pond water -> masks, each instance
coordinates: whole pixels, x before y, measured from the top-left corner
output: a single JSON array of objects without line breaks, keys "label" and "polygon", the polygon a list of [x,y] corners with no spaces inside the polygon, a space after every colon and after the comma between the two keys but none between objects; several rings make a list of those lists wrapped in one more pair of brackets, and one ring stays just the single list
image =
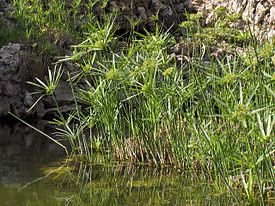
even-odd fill
[{"label": "pond water", "polygon": [[[1,124],[0,127],[0,206],[36,206],[45,205],[49,206],[60,205],[127,205],[131,206],[144,205],[234,205],[234,200],[225,192],[217,192],[214,186],[206,182],[200,181],[204,179],[190,174],[184,175],[170,168],[160,170],[155,168],[141,167],[134,166],[130,164],[104,164],[104,157],[96,157],[93,163],[87,163],[83,162],[73,163],[66,160],[62,149],[29,128],[19,124],[11,126]],[[42,123],[39,127],[45,129]]]}]

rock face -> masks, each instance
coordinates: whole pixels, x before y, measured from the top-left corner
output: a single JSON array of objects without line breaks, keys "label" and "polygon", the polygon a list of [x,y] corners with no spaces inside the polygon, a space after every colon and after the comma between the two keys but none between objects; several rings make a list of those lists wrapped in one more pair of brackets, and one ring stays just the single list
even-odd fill
[{"label": "rock face", "polygon": [[254,33],[256,37],[260,40],[272,39],[275,35],[275,0],[195,0],[191,0],[193,5],[197,11],[201,11],[206,19],[206,23],[211,24],[215,21],[214,14],[215,10],[220,7],[224,7],[227,14],[240,14],[243,21],[240,25],[247,25],[247,22]]},{"label": "rock face", "polygon": [[[162,23],[168,28],[179,23],[184,20],[184,14],[185,10],[189,10],[190,5],[191,5],[189,0],[129,0],[110,0],[110,1],[105,10],[108,11],[116,10],[122,15],[119,15],[118,20],[119,24],[122,29],[128,29],[131,25],[132,19],[137,23],[137,27],[141,29],[145,27],[150,30],[153,30],[155,25],[156,20]],[[95,9],[98,15],[102,15],[102,10],[99,5]]]},{"label": "rock face", "polygon": [[[141,29],[145,27],[150,30],[154,30],[154,25],[157,17],[158,21],[164,24],[168,28],[175,25],[175,27],[185,19],[184,14],[185,11],[190,12],[195,12],[199,11],[203,13],[206,23],[210,24],[215,21],[214,14],[216,9],[220,7],[224,7],[227,14],[237,13],[242,14],[243,24],[249,23],[256,36],[260,39],[271,39],[275,34],[275,0],[111,0],[105,9],[105,11],[111,11],[116,9],[120,14],[118,22],[122,29],[126,29],[130,27],[129,19],[133,19],[137,22],[137,27]],[[103,9],[98,6],[94,10],[99,16],[104,14]]]},{"label": "rock face", "polygon": [[7,113],[11,111],[19,115],[25,112],[26,107],[31,105],[27,105],[33,103],[30,98],[27,102],[28,96],[28,92],[24,88],[22,84],[22,77],[20,73],[20,58],[22,54],[22,46],[19,44],[9,44],[0,49],[0,96],[1,100],[0,103],[0,115],[7,115]]},{"label": "rock face", "polygon": [[[118,23],[122,29],[128,29],[132,26],[130,22],[137,22],[136,26],[141,29],[145,27],[150,30],[153,30],[156,19],[167,27],[176,26],[185,19],[184,14],[185,11],[191,12],[195,12],[199,11],[203,13],[208,23],[211,23],[215,9],[222,6],[226,8],[228,13],[241,13],[244,21],[248,21],[255,32],[256,35],[260,35],[264,39],[270,38],[275,35],[275,0],[111,0],[104,6],[99,4],[94,7],[94,11],[98,16],[102,16],[106,13],[116,10],[119,14],[118,19]],[[9,20],[8,16],[12,10],[11,1],[9,0],[0,0],[0,23],[7,23]],[[73,1],[67,1],[68,6]]]},{"label": "rock face", "polygon": [[231,3],[230,8],[231,8],[233,12],[240,12],[243,10],[242,16],[244,20],[248,20],[251,24],[255,33],[257,37],[258,35],[264,39],[270,39],[275,36],[275,0],[262,0],[258,1],[254,0],[246,1],[246,4],[242,3],[243,2],[239,0],[234,4]]},{"label": "rock face", "polygon": [[13,9],[11,5],[11,1],[9,0],[0,0],[0,24],[3,23],[8,24],[9,22],[8,17],[11,12]]},{"label": "rock face", "polygon": [[[39,96],[33,96],[30,92],[30,87],[27,86],[26,79],[26,73],[30,73],[29,68],[25,66],[24,61],[30,61],[26,58],[25,60],[26,52],[23,45],[17,43],[13,44],[10,43],[0,49],[0,116],[4,116],[11,112],[19,116],[36,115],[40,117],[44,116],[48,112],[54,112],[56,106],[51,98],[43,98],[42,101],[38,102],[34,108],[29,113],[28,110],[34,103]],[[61,80],[56,90],[56,99],[62,110],[66,110],[70,107],[70,103],[73,102],[72,97],[70,86],[66,84],[64,80]],[[34,69],[39,70],[42,68],[31,68]],[[44,81],[44,77],[40,80]]]}]

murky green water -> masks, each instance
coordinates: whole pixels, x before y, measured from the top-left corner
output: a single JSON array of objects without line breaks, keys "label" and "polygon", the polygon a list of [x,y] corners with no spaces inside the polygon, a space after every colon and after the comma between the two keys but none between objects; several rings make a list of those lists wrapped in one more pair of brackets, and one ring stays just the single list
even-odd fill
[{"label": "murky green water", "polygon": [[206,178],[190,174],[180,174],[176,171],[168,168],[162,170],[145,167],[140,167],[124,164],[116,164],[104,165],[101,158],[95,159],[94,163],[67,163],[58,160],[65,159],[61,149],[46,139],[33,132],[28,128],[18,125],[13,128],[1,125],[0,128],[0,206],[34,206],[77,205],[128,205],[126,206],[150,205],[234,205],[234,200],[225,192],[218,192],[214,185],[202,180]]},{"label": "murky green water", "polygon": [[0,199],[1,205],[232,205],[233,201],[224,194],[218,194],[212,186],[207,185],[197,182],[196,177],[174,174],[168,170],[157,170],[125,166],[112,167],[95,164],[82,169],[78,176],[72,172],[70,167],[66,167],[59,170],[54,167],[44,168],[45,172],[57,171],[48,177],[35,182],[20,190],[20,187],[0,186],[0,192],[1,196]]}]

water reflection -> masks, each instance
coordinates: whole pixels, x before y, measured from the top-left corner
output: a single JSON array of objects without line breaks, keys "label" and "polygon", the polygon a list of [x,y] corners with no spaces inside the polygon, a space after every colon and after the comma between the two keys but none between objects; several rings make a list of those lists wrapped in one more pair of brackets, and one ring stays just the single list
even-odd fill
[{"label": "water reflection", "polygon": [[[147,205],[233,205],[235,201],[229,197],[228,193],[218,193],[214,186],[207,182],[204,177],[188,174],[180,174],[171,168],[159,169],[112,162],[106,163],[105,156],[95,156],[93,163],[83,162],[74,162],[67,160],[59,161],[61,157],[64,157],[64,150],[36,132],[29,128],[21,124],[17,124],[12,127],[2,124],[0,127],[0,205],[25,206],[32,206],[79,205],[83,206],[104,205],[126,205],[130,206]],[[42,130],[47,130],[42,122],[35,126]]]},{"label": "water reflection", "polygon": [[[11,125],[1,123],[0,126],[0,184],[7,187],[17,187],[40,176],[40,173],[37,166],[40,164],[43,164],[49,161],[53,158],[57,158],[63,155],[63,151],[57,146],[46,138],[41,135],[30,128],[18,123]],[[43,131],[46,130],[43,123],[41,122],[35,125]]]},{"label": "water reflection", "polygon": [[52,182],[60,182],[60,190],[50,198],[56,200],[55,204],[68,205],[127,205],[131,206],[144,205],[231,205],[235,202],[226,193],[218,194],[214,186],[206,182],[201,181],[202,177],[189,174],[180,174],[170,168],[160,170],[155,168],[141,167],[130,165],[124,165],[113,164],[109,165],[103,164],[90,164],[82,162],[68,166],[63,171],[59,171],[52,175]]}]

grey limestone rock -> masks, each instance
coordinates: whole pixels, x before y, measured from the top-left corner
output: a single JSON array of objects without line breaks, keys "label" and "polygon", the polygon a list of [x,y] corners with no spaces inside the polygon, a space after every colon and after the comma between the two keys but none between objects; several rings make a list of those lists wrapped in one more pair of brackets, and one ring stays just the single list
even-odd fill
[{"label": "grey limestone rock", "polygon": [[[8,112],[14,112],[18,114],[22,112],[23,103],[21,100],[22,92],[22,88],[21,76],[19,71],[20,65],[20,57],[22,53],[22,45],[18,44],[12,44],[10,43],[0,49],[0,115],[7,115]],[[22,105],[22,107],[19,106]]]},{"label": "grey limestone rock", "polygon": [[226,9],[227,14],[231,14],[236,13],[241,15],[243,23],[239,23],[241,30],[247,21],[250,27],[259,40],[266,40],[266,39],[270,40],[274,38],[275,32],[275,0],[191,0],[189,6],[193,6],[198,11],[202,12],[206,21],[209,25],[215,21],[214,14],[216,9],[222,6]]}]

